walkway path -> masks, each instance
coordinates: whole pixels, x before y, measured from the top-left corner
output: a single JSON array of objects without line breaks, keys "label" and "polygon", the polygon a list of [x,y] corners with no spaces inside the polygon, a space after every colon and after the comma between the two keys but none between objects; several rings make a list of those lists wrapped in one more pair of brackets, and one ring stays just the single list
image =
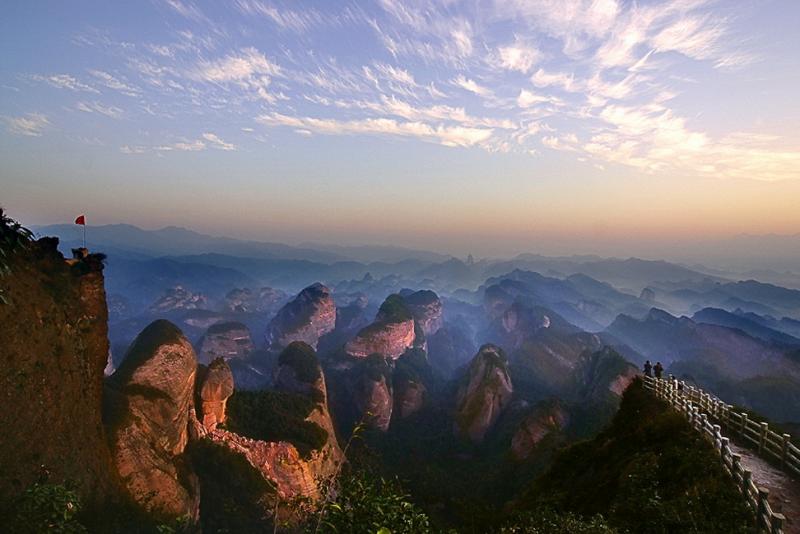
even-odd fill
[{"label": "walkway path", "polygon": [[730,447],[733,453],[741,456],[741,462],[744,468],[750,470],[757,486],[764,487],[770,490],[769,501],[775,512],[781,513],[787,518],[782,528],[785,534],[800,534],[800,481],[791,479],[786,473],[759,457],[749,449],[730,442]]}]

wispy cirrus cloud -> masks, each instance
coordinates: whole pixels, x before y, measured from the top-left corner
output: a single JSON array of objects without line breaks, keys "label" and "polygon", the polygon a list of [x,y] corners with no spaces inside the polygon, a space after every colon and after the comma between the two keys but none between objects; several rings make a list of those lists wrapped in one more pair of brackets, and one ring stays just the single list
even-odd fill
[{"label": "wispy cirrus cloud", "polygon": [[100,93],[97,89],[87,84],[80,81],[74,76],[67,74],[56,74],[54,75],[32,75],[30,78],[36,81],[44,82],[53,87],[77,92]]},{"label": "wispy cirrus cloud", "polygon": [[5,117],[8,131],[14,134],[19,135],[35,137],[41,136],[43,132],[50,124],[48,118],[44,115],[40,113],[30,113],[26,115],[18,117]]}]

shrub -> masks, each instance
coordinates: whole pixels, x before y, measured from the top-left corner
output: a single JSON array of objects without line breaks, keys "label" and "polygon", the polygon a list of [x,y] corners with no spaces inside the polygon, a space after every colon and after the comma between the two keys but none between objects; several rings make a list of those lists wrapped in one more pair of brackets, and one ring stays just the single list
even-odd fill
[{"label": "shrub", "polygon": [[45,483],[35,483],[26,490],[15,502],[12,509],[14,514],[8,531],[22,534],[27,533],[33,534],[42,532],[65,533],[82,533],[87,532],[84,526],[77,521],[76,516],[82,507],[77,495],[65,486]]},{"label": "shrub", "polygon": [[404,493],[396,480],[390,481],[380,478],[373,478],[364,473],[351,473],[341,477],[336,501],[328,504],[322,513],[322,518],[313,516],[306,531],[313,533],[319,520],[321,532],[339,533],[370,534],[389,532],[393,534],[422,534],[433,532],[428,516],[411,502],[408,495]]},{"label": "shrub", "polygon": [[279,357],[279,365],[287,365],[295,371],[296,378],[301,382],[312,384],[320,378],[321,374],[318,360],[313,348],[304,342],[296,341],[286,347],[281,353]]},{"label": "shrub", "polygon": [[328,438],[327,432],[317,424],[305,420],[315,407],[313,400],[301,394],[268,390],[258,391],[248,391],[238,390],[227,400],[228,415],[227,428],[233,432],[249,438],[266,441],[288,441],[295,445],[302,456],[308,458],[313,450],[319,450],[326,442]]}]

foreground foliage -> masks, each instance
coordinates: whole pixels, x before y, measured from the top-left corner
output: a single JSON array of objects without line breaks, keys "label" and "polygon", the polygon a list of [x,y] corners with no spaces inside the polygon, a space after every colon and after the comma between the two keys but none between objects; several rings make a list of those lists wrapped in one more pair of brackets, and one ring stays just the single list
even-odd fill
[{"label": "foreground foliage", "polygon": [[548,472],[536,482],[518,505],[522,508],[533,508],[544,505],[558,511],[576,513],[587,518],[601,513],[612,527],[631,532],[656,533],[681,532],[725,533],[748,532],[752,517],[730,478],[724,471],[712,446],[690,427],[684,418],[645,390],[638,379],[625,393],[619,411],[611,425],[594,439],[572,446],[559,455]]}]

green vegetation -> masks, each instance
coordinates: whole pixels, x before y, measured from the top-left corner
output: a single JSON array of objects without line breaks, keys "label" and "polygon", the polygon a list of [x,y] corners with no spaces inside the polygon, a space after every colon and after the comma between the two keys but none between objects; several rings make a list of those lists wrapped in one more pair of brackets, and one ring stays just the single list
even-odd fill
[{"label": "green vegetation", "polygon": [[729,477],[721,467],[712,446],[690,427],[684,418],[645,390],[638,379],[625,393],[618,413],[609,427],[592,440],[574,445],[558,455],[549,471],[535,482],[517,506],[522,509],[534,509],[545,506],[560,512],[570,512],[586,517],[603,514],[611,526],[625,531],[662,533],[671,532],[735,533],[749,531],[750,513]]},{"label": "green vegetation", "polygon": [[25,534],[35,534],[43,532],[64,533],[85,533],[87,529],[75,518],[82,508],[78,495],[65,486],[45,483],[35,483],[16,499],[11,508],[13,514],[10,525],[3,525],[10,532]]},{"label": "green vegetation", "polygon": [[372,381],[377,382],[384,378],[387,384],[391,384],[392,371],[391,366],[387,358],[377,352],[364,359],[362,366],[364,374]]},{"label": "green vegetation", "polygon": [[339,481],[336,500],[325,507],[322,518],[313,517],[307,528],[307,532],[316,532],[317,521],[320,526],[319,531],[329,533],[372,534],[423,534],[433,532],[429,519],[424,512],[410,501],[409,497],[402,489],[398,481],[372,477],[363,472],[346,474]]},{"label": "green vegetation", "polygon": [[312,400],[302,394],[266,390],[258,391],[246,391],[238,390],[227,400],[228,420],[225,426],[231,431],[249,438],[266,441],[287,441],[295,445],[302,456],[307,459],[313,450],[318,450],[327,442],[328,436],[327,432],[317,424],[305,420],[315,407]]},{"label": "green vegetation", "polygon": [[407,321],[413,318],[405,303],[404,299],[398,294],[390,294],[384,301],[380,307],[379,314],[383,322],[392,323],[398,323]]},{"label": "green vegetation", "polygon": [[603,518],[599,515],[586,519],[571,513],[557,513],[550,509],[542,508],[532,512],[527,512],[510,519],[500,530],[500,534],[615,534],[619,531],[609,526]]},{"label": "green vegetation", "polygon": [[[33,239],[32,232],[13,219],[7,216],[2,207],[0,207],[0,277],[10,273],[11,256],[19,250],[28,247]],[[1,289],[0,292],[0,303],[7,304],[8,302]]]},{"label": "green vegetation", "polygon": [[190,443],[188,451],[200,481],[202,499],[200,513],[204,532],[264,532],[271,531],[272,519],[265,514],[265,510],[272,510],[269,502],[275,498],[275,489],[243,456],[207,439]]},{"label": "green vegetation", "polygon": [[290,367],[294,370],[296,378],[301,382],[312,384],[316,382],[321,376],[321,372],[316,354],[313,348],[304,342],[298,341],[293,342],[282,351],[279,357],[279,365],[286,365]]}]

